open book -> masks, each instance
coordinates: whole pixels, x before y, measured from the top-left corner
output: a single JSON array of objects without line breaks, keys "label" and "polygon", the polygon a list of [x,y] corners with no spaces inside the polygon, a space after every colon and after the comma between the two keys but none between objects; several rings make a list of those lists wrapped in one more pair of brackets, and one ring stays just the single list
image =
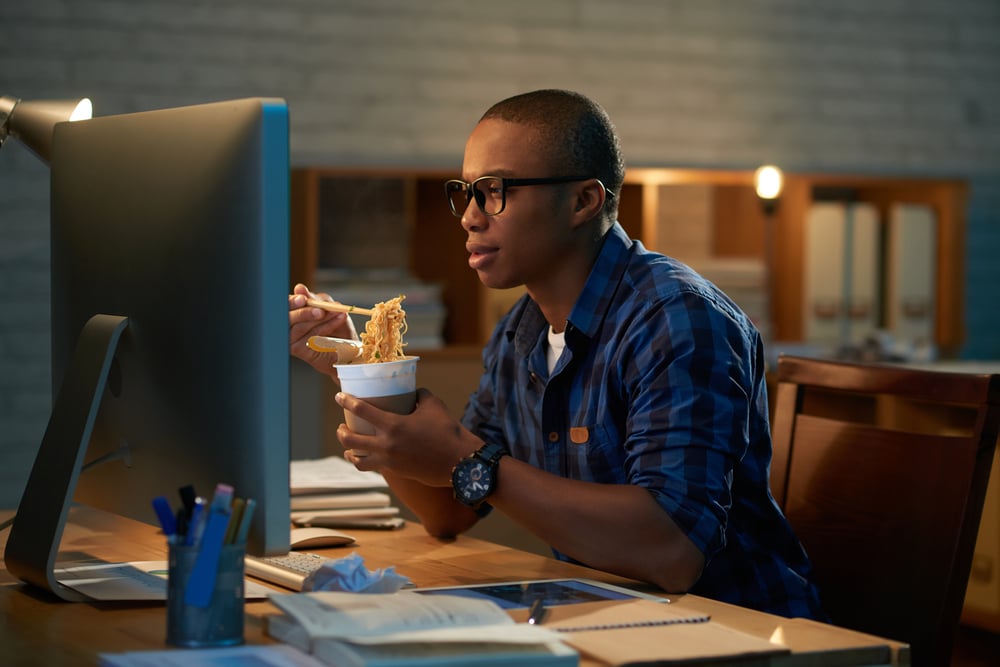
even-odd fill
[{"label": "open book", "polygon": [[312,592],[271,596],[272,602],[284,613],[268,617],[267,631],[271,636],[311,653],[322,662],[339,667],[456,666],[498,667],[506,665],[528,667],[575,667],[579,660],[577,652],[562,642],[559,634],[539,626],[515,623],[509,615],[493,602],[447,595],[426,596],[405,591],[393,594],[360,594],[337,592]]}]

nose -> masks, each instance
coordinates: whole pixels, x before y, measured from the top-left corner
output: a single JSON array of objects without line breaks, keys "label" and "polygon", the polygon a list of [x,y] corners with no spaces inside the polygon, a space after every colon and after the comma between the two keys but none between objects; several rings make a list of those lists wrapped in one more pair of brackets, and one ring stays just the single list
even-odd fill
[{"label": "nose", "polygon": [[474,199],[471,199],[466,206],[465,210],[460,220],[463,229],[468,232],[475,231],[479,231],[487,224],[488,218],[482,211]]}]

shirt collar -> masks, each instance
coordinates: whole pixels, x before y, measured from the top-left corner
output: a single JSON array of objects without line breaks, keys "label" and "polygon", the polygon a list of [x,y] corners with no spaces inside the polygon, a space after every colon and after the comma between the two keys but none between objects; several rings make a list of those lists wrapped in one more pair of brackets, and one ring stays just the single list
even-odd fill
[{"label": "shirt collar", "polygon": [[574,306],[568,319],[573,328],[589,338],[594,337],[606,315],[614,293],[627,267],[633,242],[628,236],[620,224],[616,222],[606,234],[600,251],[583,289]]},{"label": "shirt collar", "polygon": [[[605,235],[601,248],[582,291],[568,317],[567,345],[577,333],[590,338],[595,336],[600,325],[607,313],[615,289],[608,286],[618,284],[625,272],[633,242],[617,221]],[[515,348],[522,354],[527,354],[537,342],[540,330],[547,329],[548,325],[537,304],[531,299],[508,333],[514,340]]]}]

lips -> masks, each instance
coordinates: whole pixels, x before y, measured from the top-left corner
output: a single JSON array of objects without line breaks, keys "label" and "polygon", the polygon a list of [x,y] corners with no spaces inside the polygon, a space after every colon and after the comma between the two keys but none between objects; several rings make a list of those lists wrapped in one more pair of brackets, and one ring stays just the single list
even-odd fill
[{"label": "lips", "polygon": [[473,269],[481,269],[498,251],[497,247],[479,243],[470,243],[466,243],[466,248],[469,255],[469,266]]}]

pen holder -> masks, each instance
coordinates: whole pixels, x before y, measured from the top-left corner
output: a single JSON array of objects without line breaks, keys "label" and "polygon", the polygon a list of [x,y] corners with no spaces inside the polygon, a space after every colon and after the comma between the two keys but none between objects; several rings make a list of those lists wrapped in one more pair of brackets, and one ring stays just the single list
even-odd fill
[{"label": "pen holder", "polygon": [[207,647],[236,645],[244,643],[244,545],[223,545],[218,553],[217,568],[207,568],[198,562],[201,549],[193,546],[169,545],[167,598],[167,644],[180,647]]}]

